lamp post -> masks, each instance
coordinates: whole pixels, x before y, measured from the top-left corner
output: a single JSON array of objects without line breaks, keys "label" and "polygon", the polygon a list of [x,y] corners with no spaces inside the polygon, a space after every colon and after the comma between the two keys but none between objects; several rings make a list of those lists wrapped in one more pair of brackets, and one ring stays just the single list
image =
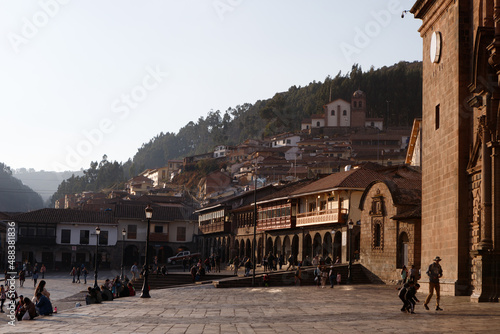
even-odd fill
[{"label": "lamp post", "polygon": [[351,218],[348,223],[348,239],[349,237],[348,244],[349,261],[348,264],[348,271],[347,284],[352,284],[351,268],[352,266],[351,246],[351,244],[352,229],[355,226]]},{"label": "lamp post", "polygon": [[126,231],[124,227],[122,230],[122,249],[121,266],[121,278],[123,281],[124,277],[124,241],[126,233]]},{"label": "lamp post", "polygon": [[98,275],[98,252],[99,238],[100,232],[101,232],[99,227],[96,227],[95,231],[96,235],[96,242],[95,261],[95,277],[94,288],[98,288],[98,281],[97,283]]},{"label": "lamp post", "polygon": [[145,214],[147,219],[147,230],[146,243],[145,260],[145,264],[143,269],[144,275],[143,273],[144,278],[141,296],[139,297],[144,298],[150,298],[149,289],[148,277],[149,271],[149,258],[148,254],[149,244],[150,225],[150,221],[152,217],[153,210],[150,205],[148,205],[145,210]]},{"label": "lamp post", "polygon": [[253,237],[252,258],[253,271],[252,276],[252,287],[256,286],[255,285],[255,276],[256,262],[256,258],[255,254],[257,246],[256,241],[256,236],[257,214],[256,198],[257,180],[257,166],[255,166],[254,189],[254,203],[253,220],[254,226],[253,233]]}]

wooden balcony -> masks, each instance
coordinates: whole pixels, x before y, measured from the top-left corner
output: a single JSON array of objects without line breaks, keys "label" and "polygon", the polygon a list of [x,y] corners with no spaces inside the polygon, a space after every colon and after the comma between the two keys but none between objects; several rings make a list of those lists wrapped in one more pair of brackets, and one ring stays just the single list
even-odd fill
[{"label": "wooden balcony", "polygon": [[200,230],[202,234],[207,234],[214,233],[225,232],[229,231],[229,224],[230,223],[221,221],[219,222],[215,222],[207,224],[203,224],[199,226],[199,230]]},{"label": "wooden balcony", "polygon": [[345,215],[347,215],[347,209],[341,209],[339,216],[338,209],[331,209],[329,210],[322,210],[303,213],[299,213],[297,216],[297,221],[296,226],[302,226],[319,224],[338,223],[345,223]]},{"label": "wooden balcony", "polygon": [[263,219],[259,220],[257,224],[257,231],[261,231],[274,230],[281,229],[292,228],[292,220],[291,216],[282,216],[284,217],[279,217]]}]

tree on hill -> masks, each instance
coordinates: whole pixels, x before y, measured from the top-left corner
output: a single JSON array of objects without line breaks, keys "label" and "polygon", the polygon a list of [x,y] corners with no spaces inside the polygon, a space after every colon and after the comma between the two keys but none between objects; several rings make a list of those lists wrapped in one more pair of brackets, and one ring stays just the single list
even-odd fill
[{"label": "tree on hill", "polygon": [[50,206],[53,207],[58,199],[62,198],[66,195],[76,194],[85,191],[91,191],[98,192],[105,188],[109,188],[114,186],[120,189],[123,188],[125,177],[124,179],[123,165],[115,161],[113,162],[109,162],[106,155],[104,155],[100,163],[94,162],[90,162],[90,168],[84,171],[84,175],[78,176],[73,175],[66,180],[62,181],[57,190],[52,196],[50,200]]}]

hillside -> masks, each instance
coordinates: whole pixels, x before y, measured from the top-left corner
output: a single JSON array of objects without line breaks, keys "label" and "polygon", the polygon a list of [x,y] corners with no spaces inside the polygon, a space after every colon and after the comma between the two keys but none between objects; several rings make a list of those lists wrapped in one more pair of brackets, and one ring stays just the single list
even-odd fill
[{"label": "hillside", "polygon": [[312,82],[304,87],[291,86],[287,92],[276,93],[274,97],[251,104],[247,103],[229,109],[224,112],[211,110],[205,118],[201,117],[195,122],[191,121],[176,133],[161,133],[142,146],[131,160],[124,164],[124,170],[133,175],[147,168],[156,168],[166,165],[167,160],[180,158],[212,151],[215,145],[236,145],[248,139],[258,139],[280,133],[300,130],[301,121],[313,114],[322,113],[322,107],[331,100],[341,98],[349,101],[353,92],[361,88],[367,95],[368,117],[384,118],[386,126],[411,126],[414,118],[421,117],[422,93],[422,62],[401,62],[395,65],[365,72],[355,64],[349,73],[343,75],[339,72],[334,78],[329,76],[322,82]]},{"label": "hillside", "polygon": [[7,212],[22,212],[39,209],[43,208],[43,201],[40,195],[38,194],[29,187],[25,185],[18,179],[12,176],[12,172],[10,168],[4,164],[0,162],[0,211]]}]

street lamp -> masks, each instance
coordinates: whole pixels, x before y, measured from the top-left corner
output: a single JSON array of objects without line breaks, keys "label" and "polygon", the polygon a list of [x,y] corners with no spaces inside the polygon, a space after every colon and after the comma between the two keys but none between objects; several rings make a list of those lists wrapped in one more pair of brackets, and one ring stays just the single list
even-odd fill
[{"label": "street lamp", "polygon": [[145,210],[145,214],[147,219],[147,228],[146,245],[145,260],[145,264],[143,270],[143,274],[144,278],[141,296],[139,297],[144,298],[150,298],[149,289],[148,277],[149,269],[148,253],[149,245],[150,223],[150,221],[152,217],[153,210],[150,205],[148,205]]},{"label": "street lamp", "polygon": [[253,236],[252,258],[253,271],[252,276],[252,287],[256,286],[255,285],[255,279],[256,259],[255,252],[257,247],[256,240],[256,236],[257,214],[257,194],[256,196],[257,188],[257,167],[255,164],[254,183],[254,196],[253,200],[254,200],[253,222],[254,223]]},{"label": "street lamp", "polygon": [[95,261],[95,279],[94,288],[98,288],[98,281],[97,283],[98,275],[98,254],[99,236],[101,231],[99,227],[97,227],[95,228],[96,238],[96,242]]},{"label": "street lamp", "polygon": [[351,271],[352,263],[351,248],[352,230],[354,226],[352,219],[350,219],[348,223],[348,230],[349,236],[348,234],[349,239],[348,248],[349,258],[348,267],[348,271],[347,284],[352,284],[352,280]]},{"label": "street lamp", "polygon": [[126,231],[124,227],[122,230],[122,250],[121,267],[121,278],[123,281],[124,277],[124,241],[126,233]]}]

